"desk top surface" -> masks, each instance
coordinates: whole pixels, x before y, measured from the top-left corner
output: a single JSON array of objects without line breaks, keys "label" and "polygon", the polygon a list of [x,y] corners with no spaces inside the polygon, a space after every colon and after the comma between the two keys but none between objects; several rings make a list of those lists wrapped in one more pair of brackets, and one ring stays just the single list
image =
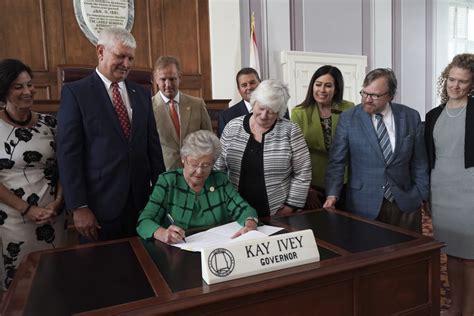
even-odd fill
[{"label": "desk top surface", "polygon": [[373,258],[391,252],[408,253],[413,246],[430,243],[432,239],[368,220],[359,219],[340,212],[330,212],[319,210],[287,217],[274,217],[263,221],[268,224],[285,227],[286,232],[311,228],[315,233],[321,258],[320,262],[208,286],[201,278],[201,268],[200,253],[188,252],[157,241],[146,241],[134,238],[33,253],[21,264],[16,277],[5,299],[4,312],[23,310],[26,315],[41,312],[46,315],[60,315],[78,313],[123,304],[147,300],[157,303],[252,284],[270,279],[293,276],[299,273],[323,273],[323,268],[331,266],[331,269],[347,269],[352,264],[369,264]]}]

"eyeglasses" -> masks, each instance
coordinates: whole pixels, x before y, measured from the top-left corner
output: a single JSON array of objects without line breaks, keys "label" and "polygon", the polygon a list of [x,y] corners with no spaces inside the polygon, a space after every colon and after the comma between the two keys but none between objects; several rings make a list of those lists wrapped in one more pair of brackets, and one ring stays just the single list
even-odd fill
[{"label": "eyeglasses", "polygon": [[359,92],[362,97],[364,98],[368,98],[369,96],[373,99],[371,100],[377,100],[383,96],[388,94],[390,92],[386,91],[388,92],[381,94],[374,94],[366,93],[366,92],[362,90]]},{"label": "eyeglasses", "polygon": [[215,163],[210,163],[196,164],[192,163],[187,160],[185,160],[189,167],[191,167],[191,169],[195,171],[199,169],[199,168],[204,171],[208,171],[211,170],[214,164]]}]

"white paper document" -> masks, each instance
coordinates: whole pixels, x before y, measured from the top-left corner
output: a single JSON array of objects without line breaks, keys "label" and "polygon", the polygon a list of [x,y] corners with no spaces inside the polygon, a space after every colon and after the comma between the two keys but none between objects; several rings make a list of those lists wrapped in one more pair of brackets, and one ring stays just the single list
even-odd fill
[{"label": "white paper document", "polygon": [[234,239],[230,238],[243,227],[235,221],[230,223],[212,228],[208,230],[186,237],[186,242],[182,242],[171,245],[185,250],[199,252],[208,247],[216,247],[230,243],[266,237],[283,229],[284,228],[273,226],[265,225],[257,227],[257,230],[248,232]]}]

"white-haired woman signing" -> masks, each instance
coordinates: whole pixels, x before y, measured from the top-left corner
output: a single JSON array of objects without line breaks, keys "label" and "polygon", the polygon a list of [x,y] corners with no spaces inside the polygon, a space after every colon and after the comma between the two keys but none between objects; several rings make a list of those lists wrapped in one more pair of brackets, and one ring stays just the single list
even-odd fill
[{"label": "white-haired woman signing", "polygon": [[215,133],[205,130],[201,130],[188,135],[185,139],[181,151],[181,157],[184,168],[167,172],[160,175],[148,202],[138,219],[137,232],[144,239],[156,239],[166,243],[177,243],[184,239],[186,229],[223,224],[232,221],[238,221],[243,227],[233,237],[240,235],[250,230],[255,230],[257,226],[256,211],[242,198],[229,181],[225,173],[212,170],[215,160],[220,155],[221,145]]}]

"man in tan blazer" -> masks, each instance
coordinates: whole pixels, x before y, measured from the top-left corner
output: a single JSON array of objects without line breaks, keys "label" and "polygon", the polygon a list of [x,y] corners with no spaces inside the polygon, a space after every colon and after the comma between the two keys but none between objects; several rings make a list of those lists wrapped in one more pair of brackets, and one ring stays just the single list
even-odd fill
[{"label": "man in tan blazer", "polygon": [[212,131],[211,121],[209,116],[203,99],[187,95],[179,91],[179,86],[181,75],[179,62],[175,57],[169,56],[162,56],[156,61],[154,69],[154,79],[158,86],[159,92],[152,97],[154,114],[160,139],[166,170],[172,170],[183,167],[180,155],[181,144],[186,136],[191,133],[203,129]]}]

